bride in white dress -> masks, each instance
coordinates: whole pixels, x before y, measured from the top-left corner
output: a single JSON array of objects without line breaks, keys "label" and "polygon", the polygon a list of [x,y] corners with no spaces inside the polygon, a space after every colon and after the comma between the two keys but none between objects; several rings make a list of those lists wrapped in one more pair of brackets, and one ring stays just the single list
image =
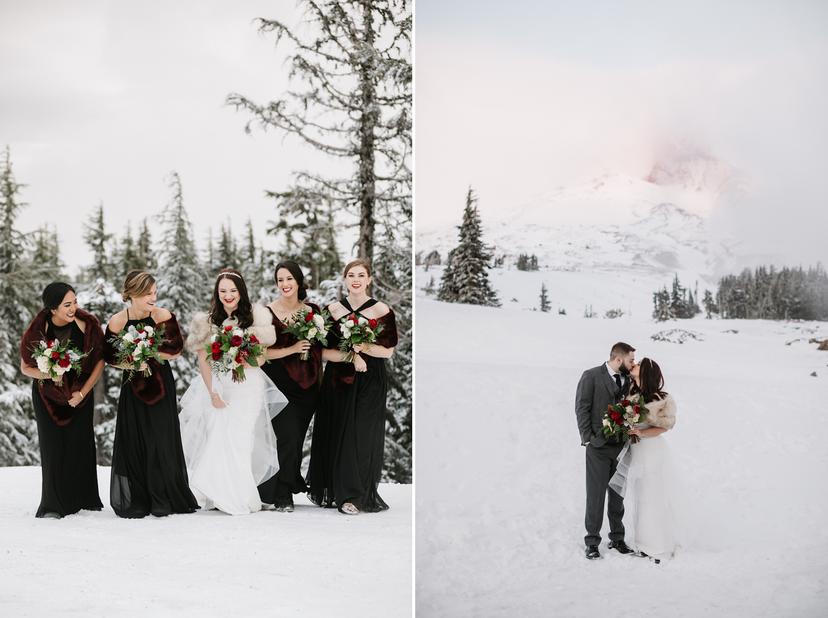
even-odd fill
[{"label": "bride in white dress", "polygon": [[673,556],[679,544],[679,533],[677,499],[677,477],[668,443],[662,434],[674,427],[676,419],[676,404],[671,395],[663,391],[664,380],[659,366],[651,359],[645,358],[631,369],[630,374],[634,381],[629,397],[639,394],[643,396],[648,412],[644,422],[635,426],[629,433],[640,438],[637,443],[630,442],[620,455],[617,471],[610,481],[610,486],[624,498],[625,512],[624,516],[629,545],[642,555],[649,557],[657,562]]},{"label": "bride in white dress", "polygon": [[186,346],[197,355],[201,379],[195,379],[182,397],[180,419],[182,442],[191,489],[201,507],[208,509],[215,508],[229,514],[244,514],[259,511],[262,506],[257,486],[278,472],[276,439],[270,420],[287,405],[287,400],[260,368],[245,366],[245,381],[233,383],[231,373],[215,374],[208,365],[206,347],[212,334],[227,325],[237,326],[256,336],[265,348],[275,342],[276,336],[269,311],[259,305],[251,305],[243,278],[239,272],[231,269],[224,269],[219,274],[215,284],[210,312],[196,314],[192,321]]}]

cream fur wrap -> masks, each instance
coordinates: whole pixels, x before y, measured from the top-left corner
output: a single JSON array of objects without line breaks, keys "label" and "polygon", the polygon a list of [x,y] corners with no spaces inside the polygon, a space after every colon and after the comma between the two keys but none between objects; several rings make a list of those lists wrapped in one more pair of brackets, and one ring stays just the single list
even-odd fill
[{"label": "cream fur wrap", "polygon": [[663,428],[668,430],[675,427],[677,407],[675,401],[671,395],[667,394],[665,398],[661,400],[656,400],[646,404],[648,413],[644,421],[652,426]]},{"label": "cream fur wrap", "polygon": [[[252,308],[253,318],[253,325],[246,330],[256,336],[264,347],[272,346],[276,341],[276,334],[270,312],[263,306],[255,303]],[[189,351],[195,353],[209,342],[212,332],[212,327],[207,312],[199,312],[194,315],[190,324],[189,333],[186,346]],[[224,325],[237,323],[235,319],[227,319],[223,321]]]}]

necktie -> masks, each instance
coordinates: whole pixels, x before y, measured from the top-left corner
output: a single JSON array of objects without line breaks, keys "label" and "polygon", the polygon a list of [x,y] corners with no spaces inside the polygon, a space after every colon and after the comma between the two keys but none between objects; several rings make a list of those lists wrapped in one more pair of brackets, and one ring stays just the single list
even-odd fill
[{"label": "necktie", "polygon": [[616,373],[614,376],[615,381],[620,392],[621,389],[622,391],[622,383],[620,374]]}]

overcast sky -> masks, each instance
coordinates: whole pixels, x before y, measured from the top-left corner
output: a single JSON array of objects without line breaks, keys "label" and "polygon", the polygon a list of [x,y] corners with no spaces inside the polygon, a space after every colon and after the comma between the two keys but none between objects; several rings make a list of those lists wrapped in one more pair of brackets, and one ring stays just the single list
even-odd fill
[{"label": "overcast sky", "polygon": [[20,228],[29,231],[45,221],[55,222],[61,234],[63,257],[73,272],[89,255],[80,239],[83,222],[99,202],[103,202],[108,228],[120,234],[130,219],[134,229],[141,217],[157,215],[170,198],[167,177],[173,169],[181,175],[185,202],[196,227],[198,249],[202,249],[209,225],[216,229],[231,216],[235,232],[240,233],[248,215],[260,227],[275,216],[273,202],[262,195],[265,189],[283,189],[295,169],[330,171],[331,164],[294,140],[273,132],[246,135],[242,129],[249,116],[224,105],[226,94],[237,91],[261,103],[281,96],[288,84],[284,48],[275,48],[273,36],[260,36],[251,20],[260,16],[280,19],[292,25],[301,22],[294,0],[247,0],[238,3],[219,0],[148,1],[136,3],[102,0],[28,0],[24,2],[0,0],[0,147],[9,144],[17,180],[25,185],[22,198],[30,205],[21,213]]},{"label": "overcast sky", "polygon": [[740,170],[750,180],[750,194],[737,202],[725,204],[713,215],[715,224],[743,237],[749,250],[775,246],[791,260],[828,261],[824,235],[828,222],[828,25],[828,3],[817,1],[572,2],[463,0],[418,0],[416,7],[416,223],[419,230],[460,221],[466,187],[475,187],[484,219],[500,209],[530,202],[557,185],[571,183],[609,171],[645,176],[661,143],[687,139]]}]

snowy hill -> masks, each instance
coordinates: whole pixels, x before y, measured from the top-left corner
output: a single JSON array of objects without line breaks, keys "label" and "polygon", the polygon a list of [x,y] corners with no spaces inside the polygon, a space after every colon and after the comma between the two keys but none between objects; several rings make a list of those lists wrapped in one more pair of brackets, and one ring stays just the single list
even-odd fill
[{"label": "snowy hill", "polygon": [[[695,320],[658,324],[639,316],[610,320],[530,312],[511,302],[498,309],[439,303],[419,295],[417,302],[416,442],[417,446],[417,608],[419,616],[628,617],[824,616],[828,610],[828,493],[824,492],[828,457],[820,411],[828,393],[828,352],[820,352],[807,339],[828,337],[828,323]],[[687,543],[674,560],[659,565],[606,550],[606,523],[601,561],[589,562],[583,556],[584,456],[575,423],[574,390],[582,371],[605,361],[611,344],[620,339],[637,346],[637,357],[652,356],[664,370],[667,388],[678,402],[678,423],[666,436],[681,470],[689,526]],[[570,294],[583,294],[606,283],[604,276],[570,273]],[[695,334],[683,344],[652,340],[654,334],[677,327]],[[523,298],[522,280],[510,280],[513,292]]]},{"label": "snowy hill", "polygon": [[[383,616],[406,617],[411,615],[411,485],[381,485],[380,492],[392,508],[383,513],[348,518],[330,509],[320,509],[298,496],[296,512],[289,514],[267,511],[236,517],[213,511],[138,520],[118,519],[107,506],[101,513],[84,511],[57,521],[34,518],[39,499],[41,470],[36,467],[0,468],[0,548],[0,615],[39,618],[46,616],[320,616]],[[99,468],[99,482],[104,500],[109,483],[109,468]]]},{"label": "snowy hill", "polygon": [[[713,289],[721,275],[737,272],[747,264],[748,256],[738,256],[736,239],[722,237],[710,223],[709,216],[728,197],[745,191],[745,181],[734,169],[701,151],[686,146],[672,148],[657,158],[649,174],[644,179],[621,174],[605,174],[573,186],[562,187],[538,196],[530,203],[511,208],[505,206],[492,216],[483,208],[484,242],[493,248],[495,258],[502,259],[503,270],[514,271],[519,254],[537,255],[541,273],[555,281],[558,272],[614,273],[616,277],[646,279],[648,293],[670,281],[675,272],[686,285]],[[444,261],[449,251],[457,244],[457,226],[430,227],[418,224],[417,251],[424,256],[436,249]],[[565,298],[561,302],[568,304],[580,299]],[[592,304],[604,306],[607,302],[595,299]],[[752,264],[763,256],[749,256]],[[627,304],[621,298],[614,306]]]}]

